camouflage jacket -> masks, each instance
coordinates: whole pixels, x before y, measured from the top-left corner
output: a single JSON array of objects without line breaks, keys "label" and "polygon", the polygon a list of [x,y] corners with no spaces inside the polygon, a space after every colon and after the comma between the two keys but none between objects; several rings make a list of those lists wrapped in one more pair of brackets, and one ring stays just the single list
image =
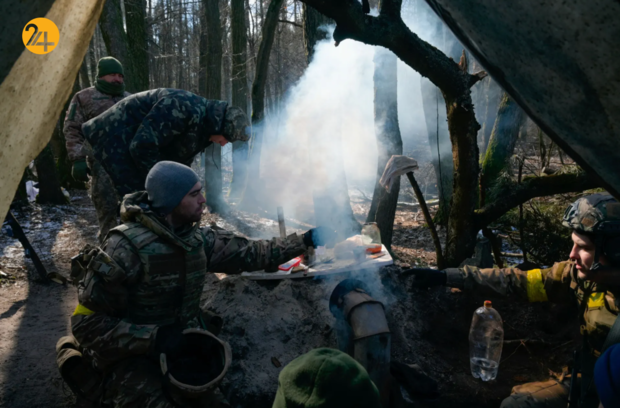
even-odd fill
[{"label": "camouflage jacket", "polygon": [[127,91],[123,97],[117,96],[113,96],[102,93],[94,87],[90,87],[77,92],[72,99],[66,114],[63,131],[65,136],[68,156],[71,161],[75,161],[80,159],[84,159],[87,154],[82,149],[84,142],[84,136],[82,132],[82,125],[87,121],[98,116],[124,98],[130,95]]},{"label": "camouflage jacket", "polygon": [[[103,249],[108,260],[103,263],[90,261],[85,278],[78,285],[79,303],[72,317],[72,332],[82,346],[84,355],[91,359],[99,369],[103,369],[120,360],[131,356],[148,354],[152,351],[157,330],[161,323],[161,315],[155,316],[155,310],[166,303],[166,293],[182,293],[179,320],[187,327],[201,327],[199,303],[205,275],[207,271],[237,274],[243,271],[262,270],[276,270],[277,266],[304,252],[306,248],[301,237],[293,234],[284,239],[276,238],[269,240],[250,240],[226,231],[189,225],[181,230],[171,231],[163,220],[150,211],[146,192],[138,192],[125,197],[120,213],[124,224],[112,230]],[[192,254],[193,260],[181,284],[178,269],[179,261],[175,254],[187,257]],[[127,230],[136,227],[149,230],[133,240],[127,239]],[[156,258],[159,263],[156,269],[152,264],[145,265]],[[153,316],[149,316],[148,310],[153,310]],[[140,305],[140,301],[150,303]],[[195,250],[201,251],[198,257]]]},{"label": "camouflage jacket", "polygon": [[468,266],[458,269],[447,269],[447,286],[469,290],[493,292],[503,295],[515,294],[532,302],[547,301],[558,303],[576,302],[580,305],[581,331],[588,344],[588,348],[598,354],[597,350],[601,350],[604,341],[620,310],[617,295],[620,288],[608,288],[600,286],[590,281],[584,281],[577,278],[577,271],[571,261],[555,263],[551,268],[525,271],[513,268],[499,269],[479,269],[475,267]]},{"label": "camouflage jacket", "polygon": [[139,93],[126,98],[103,114],[85,123],[82,128],[85,137],[93,147],[95,158],[102,164],[112,180],[120,196],[133,192],[143,190],[147,173],[157,161],[168,160],[190,165],[195,155],[202,151],[210,144],[209,136],[222,133],[227,103],[222,101],[208,100],[192,93],[182,90],[162,88]]}]

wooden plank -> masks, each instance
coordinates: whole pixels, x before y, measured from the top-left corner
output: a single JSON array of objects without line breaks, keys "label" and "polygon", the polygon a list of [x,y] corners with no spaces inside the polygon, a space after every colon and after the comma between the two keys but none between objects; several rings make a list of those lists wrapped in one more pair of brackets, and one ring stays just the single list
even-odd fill
[{"label": "wooden plank", "polygon": [[283,209],[282,207],[277,207],[277,216],[278,220],[280,237],[284,239],[285,237],[286,239],[286,230],[284,218]]}]

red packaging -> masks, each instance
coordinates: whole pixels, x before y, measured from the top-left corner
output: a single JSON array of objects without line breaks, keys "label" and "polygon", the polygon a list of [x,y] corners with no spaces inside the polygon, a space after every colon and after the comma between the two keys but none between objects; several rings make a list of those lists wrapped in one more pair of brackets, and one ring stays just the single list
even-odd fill
[{"label": "red packaging", "polygon": [[292,268],[297,266],[301,263],[302,259],[301,257],[297,257],[283,264],[278,267],[279,270],[287,272],[291,270]]}]

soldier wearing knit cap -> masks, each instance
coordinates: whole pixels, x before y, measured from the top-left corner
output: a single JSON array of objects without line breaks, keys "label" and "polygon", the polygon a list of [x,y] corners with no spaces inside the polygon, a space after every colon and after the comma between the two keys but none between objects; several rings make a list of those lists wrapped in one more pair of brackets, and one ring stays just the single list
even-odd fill
[{"label": "soldier wearing knit cap", "polygon": [[92,152],[82,133],[82,125],[89,120],[95,118],[130,94],[125,91],[123,66],[118,60],[112,57],[105,57],[100,59],[97,65],[97,80],[93,87],[86,88],[76,93],[72,99],[65,117],[64,132],[68,157],[73,162],[72,169],[72,177],[79,182],[90,182],[90,195],[95,207],[99,226],[98,239],[102,242],[109,230],[117,225],[118,199],[112,180],[99,162],[95,160]]},{"label": "soldier wearing knit cap", "polygon": [[[163,161],[155,164],[146,177],[145,190],[126,195],[121,206],[121,217],[123,224],[111,230],[102,249],[88,252],[91,261],[81,263],[88,265],[79,285],[79,303],[71,317],[72,331],[86,364],[103,373],[101,402],[103,406],[168,408],[190,405],[180,401],[173,405],[164,393],[159,363],[161,354],[172,356],[191,347],[183,332],[187,329],[208,329],[199,306],[207,271],[231,274],[257,270],[276,271],[279,265],[305,252],[309,245],[324,245],[321,239],[324,235],[311,230],[302,235],[292,234],[285,238],[276,237],[269,240],[250,240],[230,232],[199,225],[205,202],[200,181],[192,169],[180,163]],[[213,395],[201,395],[200,406],[216,407],[223,406]],[[92,385],[92,378],[83,378],[84,382]],[[83,387],[79,384],[71,389]]]},{"label": "soldier wearing knit cap", "polygon": [[279,376],[277,393],[272,408],[381,408],[379,392],[366,371],[358,362],[348,355],[338,350],[326,348],[318,348],[311,351],[293,360],[282,370]]}]

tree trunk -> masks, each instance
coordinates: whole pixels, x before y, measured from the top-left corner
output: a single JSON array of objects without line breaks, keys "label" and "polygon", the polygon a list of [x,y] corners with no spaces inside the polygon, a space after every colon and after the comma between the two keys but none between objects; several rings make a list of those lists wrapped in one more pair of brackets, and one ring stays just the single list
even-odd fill
[{"label": "tree trunk", "polygon": [[267,11],[262,29],[262,39],[259,48],[256,60],[256,69],[252,89],[252,115],[251,119],[253,128],[249,161],[248,182],[244,193],[242,205],[247,206],[253,202],[257,189],[260,189],[260,162],[263,138],[263,128],[262,123],[265,116],[265,89],[268,75],[269,61],[280,11],[285,0],[271,0],[270,4]]},{"label": "tree trunk", "polygon": [[486,202],[486,197],[488,189],[497,181],[497,178],[505,168],[514,151],[515,146],[519,136],[519,132],[526,117],[522,109],[518,106],[514,100],[504,93],[496,117],[495,123],[482,165],[480,181],[480,206],[484,206]]},{"label": "tree trunk", "polygon": [[125,75],[124,76],[125,87],[128,92],[134,93],[141,90],[137,87],[136,78],[140,78],[140,74],[134,65],[130,49],[128,38],[123,26],[123,17],[121,7],[120,0],[106,0],[99,22],[99,24],[106,49],[108,55],[118,59],[123,65]]},{"label": "tree trunk", "polygon": [[316,43],[327,38],[328,34],[325,30],[321,30],[318,28],[324,25],[334,24],[334,21],[319,12],[311,6],[304,3],[303,6],[303,15],[304,43],[308,64],[312,59]]},{"label": "tree trunk", "polygon": [[59,179],[56,170],[56,166],[51,147],[50,148],[49,142],[46,146],[35,160],[39,184],[39,192],[37,202],[41,204],[66,204],[67,200],[62,192]]},{"label": "tree trunk", "polygon": [[80,84],[79,83],[80,89],[84,89],[89,87],[92,86],[89,76],[87,63],[88,59],[88,58],[87,54],[84,59],[79,72]]},{"label": "tree trunk", "polygon": [[440,90],[426,78],[421,78],[422,103],[427,127],[428,137],[431,154],[431,162],[435,172],[437,183],[437,192],[439,200],[439,209],[435,216],[437,223],[444,226],[447,224],[453,187],[453,176],[454,168],[452,156],[452,147],[451,145],[444,100]]},{"label": "tree trunk", "polygon": [[144,91],[149,89],[149,67],[148,44],[148,36],[146,14],[146,4],[145,0],[124,0],[126,21],[127,33],[129,49],[130,61],[132,65],[131,78],[133,92],[137,92]]},{"label": "tree trunk", "polygon": [[[199,93],[209,99],[222,99],[222,57],[223,53],[219,1],[202,0],[200,48],[199,63],[200,67],[199,76]],[[207,203],[213,213],[226,211],[227,206],[223,196],[222,185],[221,158],[221,145],[212,143],[204,152],[205,160],[205,187]]]},{"label": "tree trunk", "polygon": [[482,85],[484,90],[486,100],[485,107],[484,117],[481,130],[483,134],[483,148],[482,152],[485,153],[488,147],[493,129],[496,119],[497,113],[502,97],[502,91],[498,84],[489,76]]},{"label": "tree trunk", "polygon": [[375,52],[374,91],[374,108],[375,128],[377,140],[378,156],[377,178],[371,205],[367,220],[369,222],[375,221],[380,229],[382,242],[387,249],[391,249],[392,234],[395,215],[400,188],[400,178],[392,187],[390,191],[386,192],[379,182],[388,161],[393,155],[402,155],[402,141],[399,127],[397,103],[397,57],[390,51],[378,47]]},{"label": "tree trunk", "polygon": [[[445,257],[446,266],[451,267],[457,266],[464,260],[472,255],[476,244],[476,237],[478,230],[475,224],[473,215],[478,205],[478,199],[479,151],[477,141],[477,133],[480,127],[476,120],[469,86],[456,94],[444,93],[453,156],[454,170],[453,192],[448,223]],[[464,53],[458,66],[463,73],[467,74],[467,61]]]},{"label": "tree trunk", "polygon": [[[239,107],[247,113],[247,36],[245,14],[244,0],[231,0],[231,20],[232,42],[232,104]],[[247,179],[248,142],[233,142],[233,176],[230,188],[229,197],[234,200],[238,200],[241,196],[245,187]]]},{"label": "tree trunk", "polygon": [[[446,112],[444,108],[445,104],[441,91],[426,78],[422,77],[421,84],[422,98],[431,156],[431,161],[436,177],[437,192],[439,200],[439,208],[434,218],[439,225],[447,226],[453,187],[453,176],[454,168],[451,145]],[[428,14],[423,12],[421,17],[435,22],[435,29],[437,36],[442,39],[440,48],[446,55],[456,61],[460,58],[463,48],[457,39],[437,17],[430,9]]]}]

